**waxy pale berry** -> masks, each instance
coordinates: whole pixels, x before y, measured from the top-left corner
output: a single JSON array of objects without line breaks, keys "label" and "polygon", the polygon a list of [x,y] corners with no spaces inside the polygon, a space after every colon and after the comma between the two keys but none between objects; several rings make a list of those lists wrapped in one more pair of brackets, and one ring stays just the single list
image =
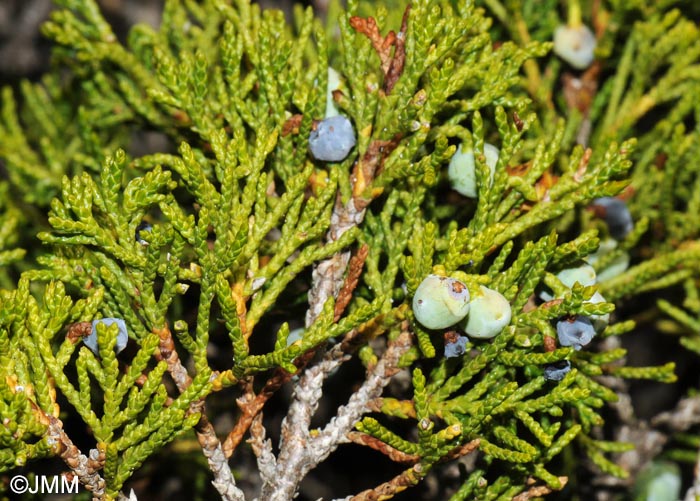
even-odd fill
[{"label": "waxy pale berry", "polygon": [[[626,251],[621,251],[620,254],[605,267],[597,272],[597,282],[600,283],[613,278],[619,275],[628,269],[630,262],[630,254]],[[614,238],[609,238],[600,242],[598,250],[586,257],[586,261],[593,265],[600,259],[607,254],[616,250],[618,243]]]},{"label": "waxy pale berry", "polygon": [[98,336],[97,325],[102,324],[107,327],[117,323],[118,328],[118,332],[114,349],[117,354],[121,352],[127,346],[128,338],[127,328],[123,319],[117,318],[105,318],[101,319],[92,320],[92,330],[91,334],[83,338],[83,342],[94,354],[99,356]]},{"label": "waxy pale berry", "polygon": [[311,131],[309,138],[309,147],[312,154],[317,160],[333,162],[337,162],[341,161],[347,157],[350,151],[356,145],[356,139],[352,124],[349,119],[341,115],[337,115],[324,119],[317,124],[316,129]]},{"label": "waxy pale berry", "polygon": [[[594,285],[597,280],[595,269],[588,264],[585,263],[577,267],[564,269],[557,273],[557,277],[566,287],[571,288],[577,283],[586,286]],[[546,301],[551,301],[554,297],[548,290],[542,290],[539,294],[540,298]]]},{"label": "waxy pale berry", "polygon": [[[676,501],[684,497],[681,494],[682,484],[681,471],[677,464],[669,461],[653,461],[640,471],[635,482],[632,499],[636,500],[665,501]],[[691,498],[696,499],[698,496],[685,496],[686,499]]]},{"label": "waxy pale berry", "polygon": [[623,240],[632,230],[634,226],[633,220],[629,210],[625,202],[619,198],[613,197],[603,197],[594,200],[592,204],[595,213],[604,219],[610,234],[615,240]]},{"label": "waxy pale berry", "polygon": [[[597,333],[604,330],[609,323],[610,313],[599,315],[591,315],[590,318]],[[607,302],[600,292],[596,291],[589,300],[583,303],[592,303],[594,304]]]},{"label": "waxy pale berry", "polygon": [[567,360],[562,360],[546,366],[543,375],[545,379],[552,381],[561,381],[565,376],[571,369],[571,363]]},{"label": "waxy pale berry", "polygon": [[576,27],[565,25],[561,25],[555,29],[554,38],[554,45],[553,50],[559,57],[576,69],[585,69],[594,61],[594,52],[597,44],[595,36],[591,30],[585,25],[580,25]]},{"label": "waxy pale berry", "polygon": [[[453,189],[463,195],[470,198],[475,198],[477,195],[474,153],[472,149],[466,150],[462,149],[463,145],[460,145],[451,159],[448,168],[448,177]],[[489,143],[485,143],[483,150],[486,165],[490,168],[490,185],[493,181],[495,169],[499,156],[499,149]]]},{"label": "waxy pale berry", "polygon": [[575,350],[580,350],[584,346],[590,343],[590,342],[597,333],[590,318],[584,316],[578,315],[571,318],[563,319],[557,322],[556,329],[560,345],[565,346],[573,346]]},{"label": "waxy pale berry", "polygon": [[294,343],[302,339],[305,329],[300,327],[301,328],[297,328],[290,331],[287,337],[287,341],[286,342],[287,346],[291,346]]},{"label": "waxy pale berry", "polygon": [[444,347],[444,358],[453,358],[461,356],[466,352],[466,347],[469,339],[465,336],[456,335],[454,339],[449,342],[446,341]]},{"label": "waxy pale berry", "polygon": [[583,264],[575,268],[570,268],[562,270],[556,275],[562,283],[571,289],[576,282],[584,286],[590,286],[596,284],[596,273],[593,267],[588,264]]},{"label": "waxy pale berry", "polygon": [[453,278],[440,276],[431,274],[426,277],[417,288],[414,296],[412,305],[415,318],[421,324],[430,329],[441,329],[451,326],[463,319],[470,311],[470,294],[465,284]]},{"label": "waxy pale berry", "polygon": [[480,290],[471,301],[471,306],[468,317],[464,323],[464,329],[468,336],[475,338],[483,339],[492,338],[501,332],[504,327],[510,323],[512,313],[510,304],[506,298],[497,291],[488,288],[484,286],[480,286]]}]

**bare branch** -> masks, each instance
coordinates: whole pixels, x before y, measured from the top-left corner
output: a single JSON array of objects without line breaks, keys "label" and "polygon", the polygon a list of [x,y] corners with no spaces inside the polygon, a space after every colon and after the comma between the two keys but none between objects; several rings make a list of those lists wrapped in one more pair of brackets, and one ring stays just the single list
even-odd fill
[{"label": "bare branch", "polygon": [[277,462],[272,450],[272,445],[270,440],[265,438],[265,429],[262,423],[262,413],[258,413],[253,420],[250,429],[251,438],[248,441],[257,459],[258,469],[260,473],[263,483],[267,483],[272,482],[276,473],[276,468]]},{"label": "bare branch", "polygon": [[363,244],[351,258],[348,267],[348,273],[342,287],[339,292],[335,306],[334,317],[334,321],[338,321],[352,298],[352,294],[358,283],[363,267],[365,261],[369,253],[369,245]]},{"label": "bare branch", "polygon": [[310,421],[318,406],[319,401],[322,395],[322,384],[327,374],[340,365],[349,356],[342,354],[332,359],[327,358],[317,365],[309,369],[304,373],[295,389],[292,402],[286,417],[283,422],[280,443],[280,451],[277,462],[276,474],[263,485],[261,498],[272,501],[291,499],[299,482],[314,465],[309,464],[311,460],[309,456]]},{"label": "bare branch", "polygon": [[[336,297],[343,284],[343,279],[350,257],[350,252],[341,252],[319,263],[312,272],[312,288],[308,291],[309,303],[309,308],[306,314],[306,328],[310,327],[320,314],[327,299]],[[354,199],[352,199],[344,206],[339,199],[336,203],[331,218],[331,226],[327,237],[328,241],[336,241],[344,233],[351,228],[360,224],[364,217],[365,211],[356,207]]]},{"label": "bare branch", "polygon": [[681,432],[685,431],[694,425],[700,423],[700,396],[683,398],[672,411],[665,412],[658,415],[651,421],[654,426],[663,425],[667,425],[672,431]]},{"label": "bare branch", "polygon": [[404,320],[401,334],[391,342],[379,361],[371,370],[362,386],[351,396],[348,404],[339,408],[337,414],[324,429],[312,436],[310,432],[310,422],[322,395],[322,383],[325,376],[347,358],[339,348],[330,351],[322,362],[306,371],[297,387],[289,412],[283,423],[276,478],[263,486],[261,498],[276,501],[292,499],[299,483],[311,469],[327,458],[340,444],[347,441],[347,434],[364,413],[368,411],[369,402],[380,396],[393,375],[399,371],[398,366],[399,358],[411,347],[411,336],[408,330],[408,323]]},{"label": "bare branch", "polygon": [[[534,498],[538,498],[549,494],[554,490],[549,487],[540,485],[531,487],[526,491],[513,498],[513,501],[527,501]],[[563,489],[568,481],[568,477],[564,476],[558,477],[558,478]]]},{"label": "bare branch", "polygon": [[694,467],[694,478],[692,486],[688,490],[684,499],[684,501],[697,501],[700,497],[700,449],[698,452],[697,460]]},{"label": "bare branch", "polygon": [[[243,501],[245,497],[243,491],[236,487],[235,480],[231,471],[219,440],[213,427],[206,417],[203,401],[193,402],[188,412],[201,412],[201,417],[195,429],[198,440],[208,463],[210,469],[214,475],[212,483],[224,500],[229,501]],[[186,369],[181,362],[176,350],[170,329],[166,326],[154,331],[160,337],[160,346],[155,357],[160,360],[165,360],[168,366],[168,371],[172,377],[178,389],[181,393],[185,391],[192,381]]]},{"label": "bare branch", "polygon": [[92,463],[86,455],[82,454],[78,447],[74,445],[64,430],[62,421],[54,416],[47,415],[49,421],[48,426],[48,431],[49,441],[52,441],[58,445],[59,455],[77,477],[82,484],[91,492],[94,498],[103,498],[105,494],[105,482],[103,478],[91,468]]},{"label": "bare branch", "polygon": [[411,336],[408,330],[408,322],[404,321],[402,331],[398,337],[391,342],[380,360],[368,375],[364,383],[350,398],[348,404],[340,407],[335,418],[331,420],[324,430],[314,437],[310,452],[317,464],[323,461],[332,451],[336,449],[338,444],[354,425],[368,409],[369,402],[380,396],[384,387],[388,384],[391,378],[399,371],[398,364],[400,358],[411,346]]},{"label": "bare branch", "polygon": [[197,437],[214,477],[212,484],[220,494],[223,500],[228,501],[243,501],[245,498],[243,491],[237,487],[226,457],[212,425],[203,413],[201,418],[195,429]]}]

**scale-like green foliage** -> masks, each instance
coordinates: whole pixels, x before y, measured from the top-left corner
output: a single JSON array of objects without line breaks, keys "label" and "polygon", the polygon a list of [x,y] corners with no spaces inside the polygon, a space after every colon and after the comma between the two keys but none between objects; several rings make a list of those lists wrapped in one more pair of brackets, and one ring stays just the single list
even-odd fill
[{"label": "scale-like green foliage", "polygon": [[[364,496],[391,496],[414,485],[445,463],[472,452],[479,456],[450,499],[502,499],[562,489],[574,471],[560,472],[560,457],[575,449],[605,473],[627,476],[611,457],[630,445],[601,438],[606,404],[618,399],[608,381],[625,378],[675,382],[674,364],[636,368],[624,364],[626,350],[600,341],[634,331],[634,320],[614,317],[617,302],[683,285],[684,301],[659,300],[658,308],[691,333],[681,343],[699,354],[700,186],[697,132],[700,43],[698,28],[675,10],[609,5],[609,20],[640,19],[625,31],[612,21],[601,29],[597,64],[610,63],[584,107],[555,94],[555,76],[575,78],[550,51],[552,34],[559,21],[555,2],[525,2],[421,0],[409,4],[349,1],[345,13],[334,3],[326,30],[310,9],[296,8],[293,21],[243,0],[166,1],[161,27],[134,26],[122,45],[93,0],[60,0],[43,32],[53,43],[57,74],[2,94],[0,154],[8,176],[0,187],[0,263],[13,266],[0,277],[0,407],[0,469],[7,472],[31,459],[58,454],[98,498],[117,499],[135,470],[167,444],[193,428],[224,499],[244,499],[226,461],[249,428],[261,473],[262,498],[289,500],[308,471],[350,437],[411,466]],[[419,284],[429,274],[454,277],[476,295],[482,285],[500,293],[510,303],[510,322],[493,340],[470,339],[463,356],[444,357],[443,344],[462,333],[458,325],[445,332],[425,329],[409,308]],[[336,366],[355,355],[367,368],[367,379],[325,429],[309,430],[325,380]],[[329,91],[335,108],[352,122],[358,142],[344,161],[317,161],[308,150],[309,134],[324,116]],[[259,414],[265,402],[283,384],[296,385],[276,458],[266,447]],[[594,199],[631,194],[632,230],[613,243],[608,226],[589,210]],[[477,198],[468,200],[450,189],[446,169],[458,146],[474,153]],[[603,323],[594,342],[580,350],[559,344],[556,325],[580,315]],[[243,410],[228,437],[220,442],[208,420],[205,407],[224,392]],[[75,466],[82,452],[69,446],[60,419],[74,414],[91,429],[90,468]],[[557,275],[589,259],[602,279],[594,285],[568,284]],[[28,224],[26,239],[38,237],[44,247],[25,265],[16,233],[35,211],[46,221]],[[293,436],[328,448],[295,463]],[[90,324],[99,318],[121,318],[127,326],[128,350],[115,352],[120,325]],[[412,374],[409,394],[381,390],[404,368]],[[142,154],[132,143],[155,130],[164,146]],[[548,379],[545,368],[565,361],[572,369],[559,380]],[[492,173],[484,155],[486,142],[499,149]],[[99,355],[79,343],[94,331]],[[330,67],[340,75],[339,88],[328,88]],[[290,329],[304,325],[300,339],[292,340]]]}]

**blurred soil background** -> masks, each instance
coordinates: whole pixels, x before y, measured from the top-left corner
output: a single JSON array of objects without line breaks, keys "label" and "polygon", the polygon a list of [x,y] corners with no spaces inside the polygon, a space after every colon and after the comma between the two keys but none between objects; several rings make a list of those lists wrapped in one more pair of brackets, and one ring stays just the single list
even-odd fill
[{"label": "blurred soil background", "polygon": [[[0,0],[0,84],[11,84],[23,77],[35,79],[49,68],[50,45],[40,34],[40,26],[48,17],[53,7],[51,0]],[[123,40],[131,26],[137,23],[146,23],[155,27],[159,25],[164,0],[96,0],[105,16],[112,26],[118,37]],[[265,8],[271,7],[281,9],[289,16],[294,2],[290,0],[263,0],[258,2]],[[327,0],[308,0],[295,3],[310,4],[321,14],[325,11]]]}]

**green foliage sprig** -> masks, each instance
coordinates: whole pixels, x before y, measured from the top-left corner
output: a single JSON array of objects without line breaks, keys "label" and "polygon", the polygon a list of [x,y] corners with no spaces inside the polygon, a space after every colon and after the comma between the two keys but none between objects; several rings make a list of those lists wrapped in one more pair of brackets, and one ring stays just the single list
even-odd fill
[{"label": "green foliage sprig", "polygon": [[[337,29],[325,30],[310,9],[297,9],[290,25],[279,11],[263,10],[245,0],[167,1],[160,29],[137,25],[122,45],[93,0],[61,0],[43,32],[55,43],[54,60],[68,75],[21,87],[22,105],[5,89],[0,124],[0,155],[9,171],[1,196],[0,262],[15,263],[24,257],[11,230],[22,223],[21,205],[46,216],[32,230],[44,247],[18,281],[4,275],[0,309],[1,413],[8,426],[0,435],[0,466],[7,471],[31,459],[58,454],[99,498],[118,499],[134,471],[167,443],[194,429],[219,493],[224,499],[245,499],[227,460],[248,433],[260,472],[259,491],[265,499],[291,499],[306,474],[350,438],[411,466],[358,498],[387,498],[419,482],[445,463],[473,453],[477,458],[451,499],[504,499],[562,489],[572,473],[559,474],[558,457],[575,448],[606,474],[627,475],[610,457],[630,446],[601,438],[605,406],[618,398],[601,376],[674,382],[674,364],[636,368],[624,365],[625,349],[597,342],[583,351],[557,344],[556,323],[574,317],[607,318],[621,299],[684,284],[689,313],[666,301],[658,306],[686,327],[696,326],[697,219],[685,217],[699,205],[694,171],[680,168],[696,150],[681,121],[698,114],[681,92],[695,89],[696,28],[674,11],[634,24],[615,71],[583,110],[552,97],[553,81],[537,60],[557,75],[562,63],[548,55],[555,17],[538,18],[529,1],[520,10],[489,0],[486,11],[471,2],[417,0],[404,9],[377,8],[371,15],[355,0],[339,15]],[[441,345],[462,331],[435,332],[419,324],[409,307],[421,281],[429,274],[455,277],[474,295],[484,285],[501,294],[511,306],[511,322],[492,340],[471,339],[460,357],[446,357]],[[565,284],[556,274],[592,257],[609,230],[585,209],[597,198],[619,196],[632,185],[634,229],[595,265],[600,273],[640,246],[648,232],[666,232],[628,270],[591,286]],[[309,135],[323,117],[329,91],[338,110],[352,122],[358,141],[341,162],[320,162],[308,151]],[[355,355],[366,367],[365,378],[325,428],[310,425],[332,371]],[[445,171],[458,146],[473,152],[478,196],[472,201],[451,190]],[[276,453],[266,438],[261,414],[271,396],[284,385],[294,385]],[[60,412],[76,413],[89,429],[94,444],[87,469],[71,466],[86,455],[70,444],[59,420]],[[233,394],[241,411],[225,438],[218,436],[206,413],[210,405]],[[128,143],[148,130],[161,134],[164,147],[141,154]],[[114,352],[119,326],[90,323],[101,318],[123,319],[131,350]],[[651,132],[637,130],[641,118],[663,104],[672,108]],[[597,336],[604,340],[632,331],[634,321],[611,322]],[[408,397],[386,385],[405,368],[412,374]],[[557,382],[546,376],[545,367],[564,361],[572,370]],[[497,145],[500,154],[492,172],[484,154],[486,142]],[[99,355],[78,344],[95,331]],[[330,67],[340,74],[339,89],[328,89]],[[599,50],[612,52],[612,30]],[[651,176],[661,189],[640,186]],[[304,327],[300,339],[292,339],[291,329]],[[663,72],[654,85],[647,76]],[[697,349],[693,335],[683,343]],[[656,160],[665,155],[663,174]],[[67,403],[59,408],[57,390]],[[493,27],[489,12],[502,23]]]}]

